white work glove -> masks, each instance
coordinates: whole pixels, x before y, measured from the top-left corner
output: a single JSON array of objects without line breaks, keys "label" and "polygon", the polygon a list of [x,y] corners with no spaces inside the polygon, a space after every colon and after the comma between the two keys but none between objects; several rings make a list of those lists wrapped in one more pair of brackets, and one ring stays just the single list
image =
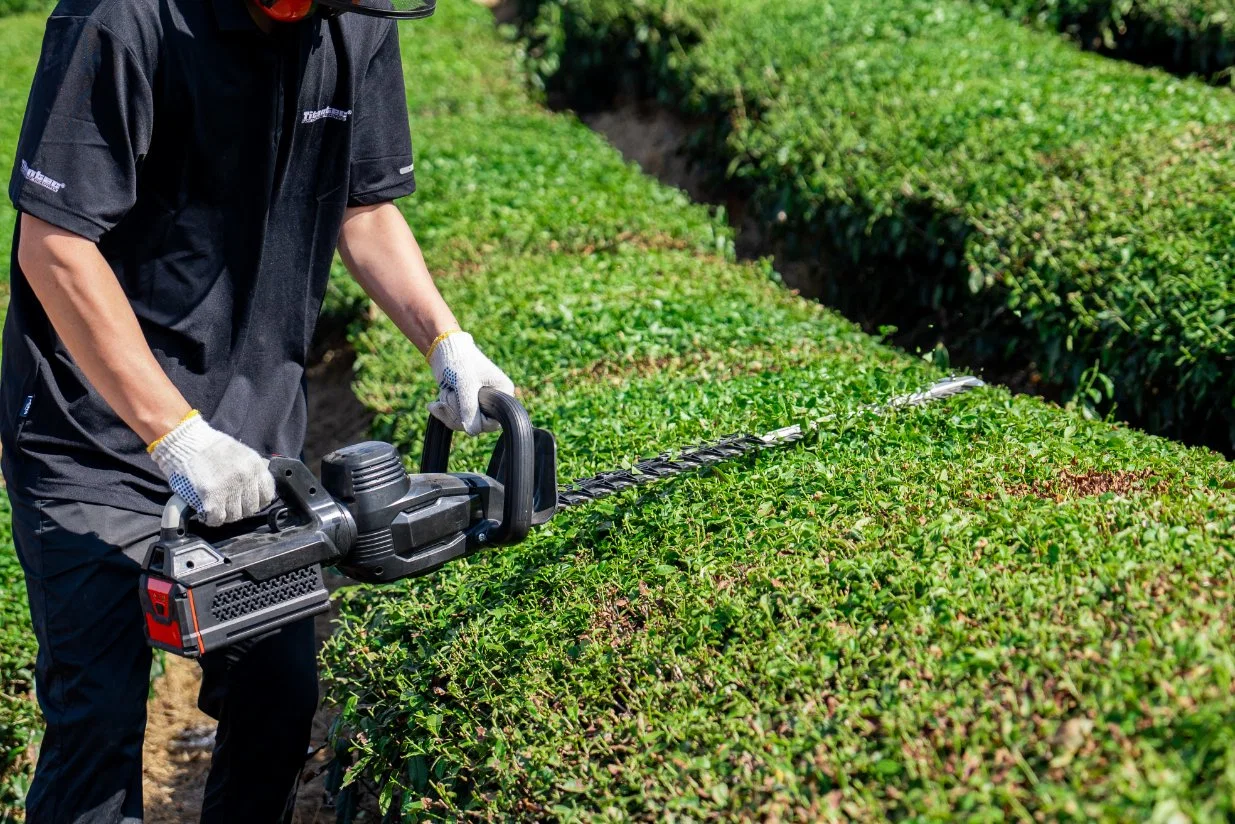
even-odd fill
[{"label": "white work glove", "polygon": [[472,436],[498,430],[500,426],[497,421],[480,412],[478,396],[481,387],[488,386],[513,396],[515,390],[512,381],[476,347],[472,335],[462,331],[455,331],[438,338],[427,354],[428,361],[441,392],[438,400],[429,404],[429,412],[454,431],[463,431]]},{"label": "white work glove", "polygon": [[195,410],[174,429],[149,447],[151,456],[165,476],[171,489],[188,503],[208,526],[217,526],[255,515],[275,498],[275,486],[268,460],[243,443],[211,427]]}]

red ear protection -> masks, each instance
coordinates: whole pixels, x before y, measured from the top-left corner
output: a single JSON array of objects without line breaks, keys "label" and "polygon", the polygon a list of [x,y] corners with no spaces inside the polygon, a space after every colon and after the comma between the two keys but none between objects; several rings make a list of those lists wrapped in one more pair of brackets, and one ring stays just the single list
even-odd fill
[{"label": "red ear protection", "polygon": [[274,21],[282,23],[296,22],[305,18],[311,13],[314,7],[314,0],[260,0],[256,4],[261,11]]}]

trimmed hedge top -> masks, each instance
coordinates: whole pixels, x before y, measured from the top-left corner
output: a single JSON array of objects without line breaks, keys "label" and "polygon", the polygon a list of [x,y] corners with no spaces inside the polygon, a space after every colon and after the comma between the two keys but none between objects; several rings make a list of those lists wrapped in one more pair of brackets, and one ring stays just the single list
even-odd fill
[{"label": "trimmed hedge top", "polygon": [[702,155],[746,185],[767,225],[806,256],[818,241],[852,259],[859,275],[836,275],[852,286],[849,301],[914,300],[931,309],[941,304],[964,311],[988,348],[1013,348],[1036,363],[1044,379],[1066,389],[1103,385],[1123,415],[1154,430],[1225,447],[1235,445],[1235,291],[1232,278],[1235,97],[1221,90],[1099,57],[967,3],[930,0],[891,0],[873,5],[859,0],[658,0],[638,5],[605,0],[567,0],[539,5],[537,62],[548,81],[583,95],[630,68],[668,103],[722,125],[704,136]]},{"label": "trimmed hedge top", "polygon": [[[1228,768],[1235,708],[1230,555],[1235,546],[1235,469],[1217,457],[990,388],[926,410],[823,427],[796,449],[764,455],[562,514],[519,547],[495,549],[420,580],[343,594],[345,625],[325,649],[326,675],[357,757],[351,772],[375,783],[395,820],[881,820],[904,817],[951,819],[1219,816],[1235,809]],[[534,420],[557,434],[564,479],[633,460],[658,448],[845,411],[922,385],[938,375],[815,304],[792,297],[766,266],[734,263],[722,224],[639,174],[579,123],[513,99],[509,60],[483,8],[443,3],[430,27],[404,30],[407,65],[470,64],[501,106],[469,105],[460,114],[442,100],[475,92],[447,76],[429,96],[409,85],[422,190],[403,204],[459,320],[515,379]],[[378,415],[375,431],[414,458],[434,386],[419,356],[387,321],[358,333],[358,394]],[[454,466],[480,466],[491,439],[460,442]]]}]

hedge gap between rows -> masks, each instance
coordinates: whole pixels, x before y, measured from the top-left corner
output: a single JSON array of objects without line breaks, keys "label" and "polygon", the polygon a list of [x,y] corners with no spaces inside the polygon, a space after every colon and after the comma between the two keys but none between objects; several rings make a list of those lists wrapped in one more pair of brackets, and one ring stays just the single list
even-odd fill
[{"label": "hedge gap between rows", "polygon": [[789,259],[825,259],[825,299],[859,316],[887,306],[912,307],[914,316],[952,315],[975,353],[1033,363],[1040,382],[1155,432],[1230,451],[1235,448],[1235,205],[1235,97],[1224,90],[1081,51],[1060,39],[960,0],[728,0],[519,0],[530,41],[527,62],[547,86],[581,107],[604,105],[618,93],[650,96],[702,125],[691,142],[701,165],[751,197],[748,209]]}]

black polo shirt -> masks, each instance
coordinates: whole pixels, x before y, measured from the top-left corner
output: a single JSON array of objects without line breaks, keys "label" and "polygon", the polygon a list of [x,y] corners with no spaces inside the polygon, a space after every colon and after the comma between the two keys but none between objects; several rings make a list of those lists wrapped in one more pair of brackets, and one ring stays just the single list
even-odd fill
[{"label": "black polo shirt", "polygon": [[[133,306],[149,345],[175,385],[212,425],[264,453],[299,455],[306,426],[305,363],[346,206],[390,201],[415,190],[406,103],[396,24],[353,14],[313,18],[264,34],[240,0],[62,0],[50,17],[23,125],[9,191],[15,208],[97,242]],[[14,236],[10,308],[4,330],[0,390],[0,439],[8,484],[35,497],[82,500],[144,511],[158,512],[170,493],[140,440],[86,381],[53,329],[18,266]]]}]

